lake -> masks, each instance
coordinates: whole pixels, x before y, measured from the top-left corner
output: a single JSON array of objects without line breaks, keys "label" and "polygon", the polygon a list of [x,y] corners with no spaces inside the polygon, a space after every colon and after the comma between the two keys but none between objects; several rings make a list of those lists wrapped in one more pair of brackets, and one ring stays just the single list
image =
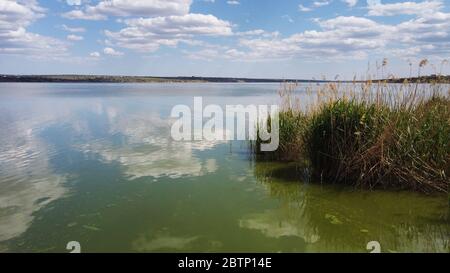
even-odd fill
[{"label": "lake", "polygon": [[[277,104],[280,84],[82,84],[0,83],[0,252],[68,252],[65,247],[70,240],[80,242],[82,252],[368,252],[366,246],[369,241],[379,241],[382,252],[449,252],[448,196],[444,195],[429,196],[411,192],[365,191],[324,185],[310,181],[304,176],[292,176],[292,164],[252,162],[245,142],[203,141],[173,141],[170,136],[170,110],[177,104],[192,105],[194,96],[202,96],[205,104]],[[303,88],[299,88],[299,95],[307,98]]]}]

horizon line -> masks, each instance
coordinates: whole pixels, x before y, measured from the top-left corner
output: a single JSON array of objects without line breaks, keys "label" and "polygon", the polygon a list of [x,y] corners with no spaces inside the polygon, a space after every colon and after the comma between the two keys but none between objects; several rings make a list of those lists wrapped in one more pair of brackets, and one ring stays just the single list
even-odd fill
[{"label": "horizon line", "polygon": [[[162,76],[140,75],[125,75],[103,74],[22,74],[4,74],[0,73],[0,82],[14,82],[13,79],[25,81],[50,82],[54,81],[59,82],[65,81],[68,82],[79,82],[88,81],[89,77],[110,78],[108,82],[114,81],[114,77],[125,79],[135,79],[162,80],[194,81],[225,82],[271,82],[275,83],[282,82],[354,82],[377,81],[385,81],[427,78],[436,78],[441,77],[445,78],[450,77],[450,75],[442,75],[432,74],[408,77],[371,79],[356,79],[356,75],[352,80],[344,79],[315,79],[314,77],[311,79],[280,78],[254,77],[238,77],[216,76]],[[101,79],[89,79],[92,80],[97,80],[97,82],[107,82],[108,79],[104,79],[105,81]],[[65,79],[62,77],[80,77],[80,79]],[[8,78],[6,81],[3,79]]]}]

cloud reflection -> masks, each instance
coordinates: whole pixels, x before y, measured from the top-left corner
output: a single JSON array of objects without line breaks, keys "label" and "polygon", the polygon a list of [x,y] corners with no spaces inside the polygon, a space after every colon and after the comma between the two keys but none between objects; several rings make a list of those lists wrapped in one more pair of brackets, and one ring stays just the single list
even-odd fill
[{"label": "cloud reflection", "polygon": [[108,121],[108,135],[113,136],[121,135],[124,142],[118,145],[110,138],[95,139],[84,143],[77,147],[85,153],[93,153],[100,156],[100,159],[108,163],[117,162],[124,168],[124,172],[129,179],[134,179],[142,177],[152,177],[157,178],[164,177],[177,178],[185,176],[191,177],[200,176],[217,171],[218,166],[215,159],[203,159],[196,155],[196,152],[207,150],[216,146],[219,142],[208,141],[188,142],[172,141],[170,133],[171,120],[161,118],[158,113],[143,113],[125,114],[124,111],[116,107],[109,106],[102,110],[97,107],[96,111],[99,113],[106,113]]},{"label": "cloud reflection", "polygon": [[198,238],[197,236],[189,237],[162,236],[151,239],[147,238],[145,235],[141,235],[138,239],[135,240],[132,244],[134,250],[140,252],[146,252],[166,250],[186,250],[190,248],[190,247]]},{"label": "cloud reflection", "polygon": [[274,210],[267,210],[265,212],[246,216],[246,218],[239,221],[239,226],[242,228],[258,230],[262,232],[265,236],[273,238],[280,238],[284,236],[293,236],[302,238],[305,242],[310,243],[315,243],[321,238],[318,234],[305,223],[295,221],[295,219],[289,218],[287,217],[284,219],[280,217],[280,211]]},{"label": "cloud reflection", "polygon": [[3,121],[4,129],[0,134],[0,242],[8,240],[18,236],[27,230],[34,218],[34,213],[44,207],[51,202],[60,198],[65,195],[67,191],[63,186],[66,180],[65,176],[53,173],[49,162],[54,152],[46,143],[37,137],[38,132],[35,130],[52,119],[47,115],[43,115],[37,118],[25,118],[17,116],[13,116],[3,113],[8,115],[8,122]]}]

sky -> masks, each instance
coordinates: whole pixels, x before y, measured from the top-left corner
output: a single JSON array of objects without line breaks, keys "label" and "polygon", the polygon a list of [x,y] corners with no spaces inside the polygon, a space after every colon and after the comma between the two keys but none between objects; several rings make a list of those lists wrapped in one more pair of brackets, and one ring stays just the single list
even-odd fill
[{"label": "sky", "polygon": [[447,61],[450,57],[450,0],[203,0],[0,0],[0,74],[86,74],[176,76],[210,76],[233,77],[317,79],[339,79],[414,76],[419,73],[418,65],[422,59],[429,59],[428,65],[420,69],[421,74],[450,73],[450,66]]}]

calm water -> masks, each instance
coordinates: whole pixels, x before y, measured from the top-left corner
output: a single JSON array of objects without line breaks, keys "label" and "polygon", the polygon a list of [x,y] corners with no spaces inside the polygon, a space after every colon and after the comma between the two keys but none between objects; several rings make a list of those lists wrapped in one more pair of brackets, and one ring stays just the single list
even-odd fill
[{"label": "calm water", "polygon": [[126,84],[0,84],[0,252],[67,252],[66,245],[69,241],[80,241],[83,252],[180,252],[201,251],[224,252],[331,252],[340,251],[367,252],[366,243],[375,239],[381,243],[382,251],[449,252],[448,196],[427,196],[404,192],[367,192],[332,187],[303,181],[298,177],[289,177],[289,170],[295,166],[283,164],[251,163],[244,143],[205,142],[175,142],[170,139],[170,111],[175,104],[192,104],[194,95],[203,96],[205,104],[264,104],[277,102],[278,84]]}]

